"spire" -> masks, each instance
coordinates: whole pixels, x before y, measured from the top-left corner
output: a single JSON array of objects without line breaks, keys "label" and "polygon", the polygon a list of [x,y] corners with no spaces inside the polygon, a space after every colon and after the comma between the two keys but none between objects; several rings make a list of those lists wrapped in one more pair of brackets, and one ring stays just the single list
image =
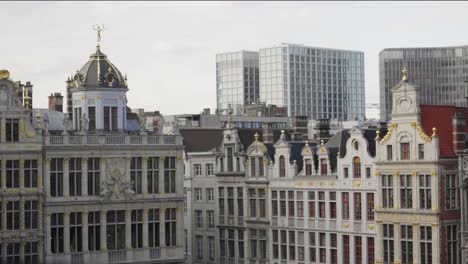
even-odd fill
[{"label": "spire", "polygon": [[406,65],[405,65],[402,71],[402,80],[403,82],[407,82],[408,81],[407,79],[408,71]]}]

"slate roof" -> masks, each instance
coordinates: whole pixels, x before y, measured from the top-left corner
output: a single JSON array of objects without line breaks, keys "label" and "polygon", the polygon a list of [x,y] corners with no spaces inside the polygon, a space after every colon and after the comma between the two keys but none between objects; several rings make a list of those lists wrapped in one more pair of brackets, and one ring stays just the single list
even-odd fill
[{"label": "slate roof", "polygon": [[46,118],[49,120],[48,129],[50,131],[63,131],[64,127],[63,124],[63,120],[65,115],[64,113],[48,109],[33,109],[32,112],[32,124],[34,128],[37,128],[37,121],[36,116],[38,112],[40,112],[42,116],[42,122],[41,127],[44,128],[44,122]]},{"label": "slate roof", "polygon": [[180,129],[180,133],[183,138],[183,143],[185,147],[185,152],[203,152],[210,151],[216,148],[221,144],[223,136],[223,129]]}]

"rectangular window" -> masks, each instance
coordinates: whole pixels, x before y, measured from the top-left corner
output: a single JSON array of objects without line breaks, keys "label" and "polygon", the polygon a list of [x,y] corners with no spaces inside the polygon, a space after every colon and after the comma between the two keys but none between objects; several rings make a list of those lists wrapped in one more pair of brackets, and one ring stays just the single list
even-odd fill
[{"label": "rectangular window", "polygon": [[264,218],[266,217],[266,194],[265,189],[259,189],[258,191],[259,209],[259,217]]},{"label": "rectangular window", "polygon": [[392,153],[393,155],[392,145],[387,145],[387,160],[391,160],[393,159],[392,156],[393,156]]},{"label": "rectangular window", "polygon": [[160,210],[158,209],[149,209],[148,214],[148,231],[149,247],[151,248],[155,248],[160,247]]},{"label": "rectangular window", "polygon": [[228,255],[231,259],[235,258],[235,240],[234,235],[235,237],[235,231],[232,229],[228,229]]},{"label": "rectangular window", "polygon": [[215,237],[213,236],[208,236],[208,252],[209,260],[213,261],[215,258],[215,245],[214,240],[215,242]]},{"label": "rectangular window", "polygon": [[142,248],[143,246],[143,211],[144,210],[141,209],[137,210],[132,210],[131,215],[131,231],[132,233],[131,238],[132,248]]},{"label": "rectangular window", "polygon": [[7,249],[6,262],[9,264],[11,263],[12,264],[20,263],[20,243],[8,243],[7,245]]},{"label": "rectangular window", "polygon": [[199,235],[197,235],[196,237],[195,235],[196,245],[196,258],[200,260],[203,259],[203,237]]},{"label": "rectangular window", "polygon": [[271,202],[272,208],[271,207],[273,217],[277,217],[278,215],[278,191],[275,190],[271,192],[272,194]]},{"label": "rectangular window", "polygon": [[200,188],[194,188],[195,200],[198,201],[202,201],[202,189]]},{"label": "rectangular window", "polygon": [[422,209],[431,209],[431,176],[429,175],[419,175],[419,208]]},{"label": "rectangular window", "polygon": [[406,264],[413,263],[413,230],[412,225],[400,225],[400,231],[401,237],[400,235],[401,258],[401,262],[402,264]]},{"label": "rectangular window", "polygon": [[234,188],[232,187],[228,187],[227,190],[228,199],[227,200],[228,212],[228,216],[234,216]]},{"label": "rectangular window", "polygon": [[316,253],[316,241],[315,232],[309,232],[309,262],[315,262],[317,258]]},{"label": "rectangular window", "polygon": [[125,227],[126,223],[125,218],[125,210],[115,210],[107,212],[107,240],[107,248],[110,250],[114,250],[125,249]]},{"label": "rectangular window", "polygon": [[82,162],[81,158],[70,158],[69,161],[69,192],[70,196],[82,196],[81,189],[82,191],[81,184],[82,171],[81,166]]},{"label": "rectangular window", "polygon": [[195,210],[195,224],[196,228],[202,228],[203,226],[203,217],[202,212],[203,214],[202,210]]},{"label": "rectangular window", "polygon": [[238,217],[242,217],[244,216],[243,205],[244,201],[243,200],[243,189],[242,187],[238,187],[237,190],[237,197],[238,213]]},{"label": "rectangular window", "polygon": [[219,230],[219,234],[220,256],[222,257],[226,257],[226,242],[225,229],[221,229]]},{"label": "rectangular window", "polygon": [[321,174],[322,176],[326,176],[328,172],[327,169],[327,160],[325,159],[320,159],[321,170]]},{"label": "rectangular window", "polygon": [[410,144],[408,143],[400,143],[400,152],[401,160],[409,160],[410,158]]},{"label": "rectangular window", "polygon": [[6,184],[7,188],[19,188],[19,174],[20,170],[19,165],[19,160],[7,160],[6,165]]},{"label": "rectangular window", "polygon": [[101,242],[100,238],[101,234],[100,229],[101,225],[100,224],[100,211],[91,211],[89,212],[88,213],[88,247],[89,251],[99,251],[100,249]]},{"label": "rectangular window", "polygon": [[420,263],[423,264],[429,264],[433,263],[432,260],[432,227],[430,226],[420,226]]},{"label": "rectangular window", "polygon": [[140,157],[132,157],[131,159],[130,170],[130,174],[132,186],[133,191],[137,194],[142,194],[142,158]]},{"label": "rectangular window", "polygon": [[338,262],[337,249],[337,234],[331,233],[330,236],[330,247],[331,263],[336,263]]},{"label": "rectangular window", "polygon": [[56,254],[59,253],[63,253],[64,251],[64,214],[62,213],[54,213],[52,214],[51,215],[51,252]]},{"label": "rectangular window", "polygon": [[382,207],[385,208],[393,208],[393,176],[391,175],[382,175]]},{"label": "rectangular window", "polygon": [[354,220],[362,220],[362,206],[361,193],[354,193],[354,210],[355,212],[354,216]]},{"label": "rectangular window", "polygon": [[344,173],[344,178],[348,178],[349,176],[349,168],[345,167],[347,168],[344,168],[343,175]]},{"label": "rectangular window", "polygon": [[328,262],[326,260],[326,233],[319,233],[319,254],[320,260],[319,258],[320,263],[324,263]]},{"label": "rectangular window", "polygon": [[148,193],[153,194],[159,193],[159,157],[149,157],[147,161],[147,189]]},{"label": "rectangular window", "polygon": [[303,192],[301,191],[297,191],[296,194],[297,197],[296,202],[297,214],[296,212],[297,217],[302,218],[304,217],[304,207],[303,196]]},{"label": "rectangular window", "polygon": [[342,195],[342,218],[345,220],[349,220],[349,210],[350,212],[349,203],[349,193],[347,192],[343,192]]},{"label": "rectangular window", "polygon": [[280,191],[280,216],[284,217],[285,215],[286,217],[286,192],[284,191]]},{"label": "rectangular window", "polygon": [[70,251],[73,252],[82,252],[82,213],[80,212],[71,212],[69,218],[70,224],[69,228],[70,236]]},{"label": "rectangular window", "polygon": [[374,219],[374,194],[372,193],[367,193],[367,220],[369,221],[373,221]]},{"label": "rectangular window", "polygon": [[239,251],[238,255],[239,259],[244,259],[244,231],[242,230],[238,230],[238,251]]},{"label": "rectangular window", "polygon": [[372,237],[367,237],[367,263],[375,263],[375,251],[374,238]]},{"label": "rectangular window", "polygon": [[111,126],[110,125],[110,107],[106,106],[104,106],[104,130],[109,131]]},{"label": "rectangular window", "polygon": [[98,158],[88,158],[87,164],[88,163],[87,172],[88,182],[87,180],[88,188],[88,195],[95,196],[100,195],[100,159]]},{"label": "rectangular window", "polygon": [[88,107],[88,115],[89,121],[88,130],[91,131],[95,131],[96,129],[96,109],[93,105],[93,107]]},{"label": "rectangular window", "polygon": [[312,174],[312,164],[311,159],[307,159],[305,160],[306,176],[311,176]]},{"label": "rectangular window", "polygon": [[201,176],[202,174],[202,165],[200,164],[195,164],[194,167],[195,176]]},{"label": "rectangular window", "polygon": [[24,246],[25,258],[25,264],[35,264],[39,263],[38,254],[38,242],[26,242]]},{"label": "rectangular window", "polygon": [[279,257],[279,234],[278,230],[274,230],[273,228],[272,233],[272,247],[273,259],[278,259]]},{"label": "rectangular window", "polygon": [[293,217],[295,216],[294,199],[294,191],[288,191],[288,215],[289,217]]},{"label": "rectangular window", "polygon": [[325,192],[319,192],[318,195],[319,213],[319,218],[324,218],[326,217],[325,206]]},{"label": "rectangular window", "polygon": [[63,158],[52,158],[50,162],[50,187],[51,185],[50,192],[52,197],[62,197],[63,195]]},{"label": "rectangular window", "polygon": [[7,212],[6,210],[7,218],[7,230],[16,230],[20,229],[20,201],[7,201]]},{"label": "rectangular window", "polygon": [[255,230],[251,229],[249,233],[250,235],[250,258],[255,259],[257,258],[257,230]]},{"label": "rectangular window", "polygon": [[214,189],[212,188],[207,188],[206,191],[207,201],[214,201]]},{"label": "rectangular window", "polygon": [[118,116],[117,111],[117,107],[111,107],[111,126],[113,131],[117,130],[117,118]]},{"label": "rectangular window", "polygon": [[37,160],[25,160],[24,163],[24,180],[25,188],[37,188],[38,186],[38,165]]},{"label": "rectangular window", "polygon": [[175,184],[176,179],[175,172],[176,172],[175,165],[175,157],[165,157],[164,162],[164,185],[165,193],[175,193],[176,191],[176,182]]},{"label": "rectangular window", "polygon": [[383,224],[383,252],[384,258],[383,262],[386,263],[393,263],[394,261],[394,225],[392,224]]},{"label": "rectangular window", "polygon": [[295,231],[289,231],[289,260],[295,260]]},{"label": "rectangular window", "polygon": [[446,178],[446,185],[445,183],[446,191],[446,209],[449,210],[458,209],[458,190],[457,175],[455,174],[447,174],[445,180]]},{"label": "rectangular window", "polygon": [[336,192],[329,192],[329,200],[330,200],[329,204],[330,208],[330,218],[332,219],[336,219]]},{"label": "rectangular window", "polygon": [[360,236],[356,236],[354,237],[355,247],[355,264],[361,264],[362,262],[362,238]]},{"label": "rectangular window", "polygon": [[212,210],[208,210],[207,212],[208,224],[208,228],[215,228],[214,217],[214,211]]},{"label": "rectangular window", "polygon": [[447,225],[446,227],[447,233],[446,231],[447,237],[447,263],[457,263],[459,259],[459,255],[458,236],[458,229],[457,225]]},{"label": "rectangular window", "polygon": [[176,246],[176,208],[167,208],[165,211],[165,234],[166,246]]},{"label": "rectangular window", "polygon": [[400,175],[400,207],[403,208],[412,208],[412,180],[411,175]]},{"label": "rectangular window", "polygon": [[367,179],[371,178],[371,168],[370,167],[366,167],[365,169],[366,173],[366,178],[369,178]]},{"label": "rectangular window", "polygon": [[424,159],[424,144],[418,144],[418,159],[420,160]]},{"label": "rectangular window", "polygon": [[259,244],[260,248],[259,249],[260,255],[260,259],[265,260],[267,257],[267,242],[266,231],[264,230],[260,230],[259,233]]},{"label": "rectangular window", "polygon": [[26,201],[24,202],[25,224],[25,229],[37,229],[38,227],[38,201]]},{"label": "rectangular window", "polygon": [[78,108],[74,108],[74,112],[73,116],[75,117],[74,120],[76,130],[81,130],[81,124],[80,120],[81,122],[82,112],[81,107],[76,107]]},{"label": "rectangular window", "polygon": [[229,172],[233,171],[233,148],[231,147],[227,147],[226,152],[227,150],[227,168]]},{"label": "rectangular window", "polygon": [[281,255],[280,258],[286,260],[287,258],[287,231],[285,230],[281,230],[280,233],[280,237],[281,247],[280,251]]},{"label": "rectangular window", "polygon": [[18,142],[19,140],[19,120],[17,119],[6,119],[6,142]]},{"label": "rectangular window", "polygon": [[349,235],[344,235],[342,236],[343,242],[343,264],[350,264],[350,239]]},{"label": "rectangular window", "polygon": [[206,172],[208,176],[210,176],[214,175],[214,167],[212,163],[208,163],[210,164],[206,164]]},{"label": "rectangular window", "polygon": [[255,218],[257,216],[256,201],[256,193],[255,189],[249,189],[249,205],[250,213],[249,217]]}]

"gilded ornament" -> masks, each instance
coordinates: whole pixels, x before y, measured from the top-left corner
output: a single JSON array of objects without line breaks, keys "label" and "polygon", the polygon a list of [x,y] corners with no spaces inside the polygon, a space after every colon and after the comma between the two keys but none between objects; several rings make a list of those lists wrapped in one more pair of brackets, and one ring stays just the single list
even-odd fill
[{"label": "gilded ornament", "polygon": [[0,79],[8,79],[10,76],[10,74],[8,70],[4,69],[0,70]]},{"label": "gilded ornament", "polygon": [[301,182],[297,182],[296,185],[300,187],[304,184]]}]

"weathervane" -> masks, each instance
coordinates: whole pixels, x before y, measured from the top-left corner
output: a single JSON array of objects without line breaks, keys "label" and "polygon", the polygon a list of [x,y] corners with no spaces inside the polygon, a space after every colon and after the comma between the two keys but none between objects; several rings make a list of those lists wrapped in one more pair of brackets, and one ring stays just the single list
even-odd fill
[{"label": "weathervane", "polygon": [[105,30],[104,25],[94,25],[93,28],[97,33],[97,38],[98,46],[100,46],[101,40],[101,32]]}]

